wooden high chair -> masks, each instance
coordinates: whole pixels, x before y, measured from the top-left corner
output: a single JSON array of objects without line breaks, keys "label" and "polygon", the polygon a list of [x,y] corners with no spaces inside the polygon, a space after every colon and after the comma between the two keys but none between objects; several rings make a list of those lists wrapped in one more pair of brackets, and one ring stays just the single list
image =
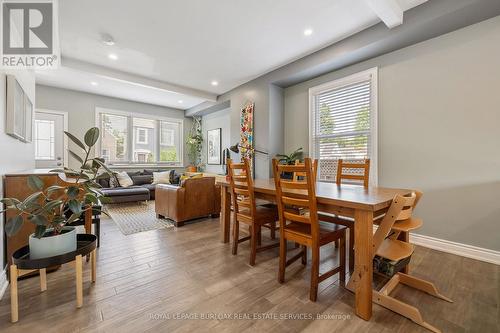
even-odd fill
[{"label": "wooden high chair", "polygon": [[[271,231],[271,238],[274,239],[274,233],[278,219],[278,212],[276,207],[261,206],[257,206],[254,195],[253,180],[251,176],[248,160],[244,159],[243,163],[233,163],[231,159],[227,160],[228,173],[232,196],[232,201],[234,218],[232,252],[233,256],[237,254],[238,244],[245,241],[250,240],[251,247],[250,260],[249,262],[251,266],[255,266],[256,257],[256,253],[279,246],[279,242],[265,246],[261,246],[261,227],[268,227]],[[249,226],[250,236],[239,238],[239,228],[241,222]]]},{"label": "wooden high chair", "polygon": [[[402,232],[408,232],[417,228],[422,224],[421,220],[412,218],[412,212],[417,200],[421,195],[420,191],[407,197],[399,195],[395,197],[389,209],[381,221],[373,237],[373,254],[392,261],[398,261],[407,258],[413,254],[414,249],[414,245],[397,239]],[[373,290],[373,302],[389,309],[409,319],[427,329],[434,332],[441,332],[440,330],[424,321],[420,312],[417,308],[394,298],[390,294],[396,287],[400,283],[425,292],[431,295],[449,302],[453,301],[441,294],[433,283],[400,272],[395,274],[379,291]],[[356,278],[354,276],[349,283],[348,288],[351,289]]]},{"label": "wooden high chair", "polygon": [[[318,220],[317,206],[315,190],[315,179],[313,175],[311,159],[306,158],[303,165],[280,165],[277,160],[273,158],[273,169],[276,188],[276,196],[278,204],[280,224],[280,253],[278,282],[284,283],[286,267],[301,258],[303,266],[307,264],[307,247],[311,247],[312,255],[312,260],[310,290],[310,300],[314,302],[317,298],[318,286],[320,282],[338,273],[340,282],[343,286],[345,282],[345,227],[326,222],[322,222]],[[319,273],[320,255],[320,247],[340,239],[340,262],[339,266],[323,274]],[[300,244],[303,248],[297,255],[287,260],[287,240]],[[304,180],[293,181],[281,178],[284,172],[302,172]]]}]

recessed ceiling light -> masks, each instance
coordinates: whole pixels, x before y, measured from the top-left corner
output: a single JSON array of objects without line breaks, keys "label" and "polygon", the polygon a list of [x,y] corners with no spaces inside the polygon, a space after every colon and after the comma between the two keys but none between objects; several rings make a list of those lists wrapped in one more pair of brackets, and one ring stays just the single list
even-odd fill
[{"label": "recessed ceiling light", "polygon": [[110,34],[105,33],[101,35],[101,37],[102,43],[108,46],[112,46],[116,43],[115,42],[113,38]]},{"label": "recessed ceiling light", "polygon": [[314,31],[310,28],[308,28],[304,30],[304,35],[307,36],[311,36],[313,32]]},{"label": "recessed ceiling light", "polygon": [[215,81],[215,80],[211,82],[211,85],[214,86],[218,86],[218,81]]},{"label": "recessed ceiling light", "polygon": [[184,102],[182,100],[178,100],[178,103],[181,104]]},{"label": "recessed ceiling light", "polygon": [[117,60],[118,58],[119,57],[115,54],[110,54],[109,53],[108,58],[112,60]]},{"label": "recessed ceiling light", "polygon": [[92,86],[96,86],[99,84],[97,82],[93,81],[91,82],[90,82]]}]

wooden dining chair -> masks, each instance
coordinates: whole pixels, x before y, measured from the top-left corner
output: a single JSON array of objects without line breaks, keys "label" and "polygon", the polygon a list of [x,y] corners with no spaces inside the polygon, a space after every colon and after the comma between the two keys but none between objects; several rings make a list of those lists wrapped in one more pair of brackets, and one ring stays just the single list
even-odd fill
[{"label": "wooden dining chair", "polygon": [[[271,248],[280,246],[278,242],[265,246],[261,246],[261,231],[262,227],[268,227],[271,231],[271,239],[275,238],[274,233],[278,219],[278,212],[276,207],[270,206],[257,206],[254,195],[253,180],[251,176],[248,160],[243,160],[243,163],[233,163],[231,159],[227,160],[228,173],[232,197],[233,212],[234,216],[233,233],[232,254],[236,256],[239,243],[249,240],[251,248],[250,255],[250,265],[254,266],[257,253]],[[248,225],[250,235],[239,239],[239,231],[240,223]]]},{"label": "wooden dining chair", "polygon": [[[312,162],[313,171],[313,175],[316,182],[317,179],[318,163],[318,159],[314,159]],[[301,172],[294,172],[293,175],[293,180],[296,181],[297,181],[302,178],[305,177],[305,173]],[[304,162],[300,162],[300,160],[295,160],[295,165],[302,166],[304,165]]]},{"label": "wooden dining chair", "polygon": [[[414,249],[414,245],[398,239],[401,232],[408,232],[422,225],[422,221],[411,216],[416,203],[421,196],[420,192],[414,193],[410,196],[403,196],[399,195],[394,198],[389,209],[381,221],[373,237],[373,254],[391,261],[399,261],[410,257],[413,253]],[[407,318],[433,332],[440,332],[440,330],[424,321],[420,311],[415,307],[394,298],[390,294],[400,283],[405,285],[425,292],[431,295],[452,303],[452,300],[440,294],[434,284],[419,278],[400,272],[393,275],[391,279],[378,291],[373,290],[373,302],[387,308]]]},{"label": "wooden dining chair", "polygon": [[361,181],[364,187],[368,187],[369,183],[370,159],[364,159],[362,162],[350,161],[347,164],[343,159],[339,159],[338,161],[336,182],[339,186],[342,182],[342,180],[357,181]]},{"label": "wooden dining chair", "polygon": [[[316,196],[315,191],[315,179],[313,175],[312,159],[306,158],[303,165],[280,165],[277,159],[273,159],[273,168],[280,223],[280,253],[278,282],[285,283],[285,268],[301,257],[303,266],[307,264],[307,248],[311,247],[312,261],[310,287],[310,300],[314,302],[317,298],[318,286],[320,282],[338,273],[341,284],[345,285],[345,227],[330,223],[318,221]],[[341,245],[339,253],[339,266],[321,275],[319,271],[320,257],[320,247],[333,242],[340,240]],[[301,244],[301,251],[292,258],[287,260],[287,240]],[[295,181],[282,178],[285,172],[301,173],[304,175],[302,180]]]}]

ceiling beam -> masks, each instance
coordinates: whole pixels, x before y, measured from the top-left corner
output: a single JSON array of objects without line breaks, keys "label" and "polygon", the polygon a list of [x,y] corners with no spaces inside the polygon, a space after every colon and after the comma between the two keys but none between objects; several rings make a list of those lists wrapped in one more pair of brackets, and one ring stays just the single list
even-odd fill
[{"label": "ceiling beam", "polygon": [[157,80],[151,79],[137,75],[128,73],[97,65],[70,58],[63,57],[62,59],[61,66],[76,70],[93,74],[105,78],[117,81],[126,82],[135,85],[163,91],[195,97],[208,101],[215,102],[217,99],[217,94],[215,94],[199,90]]},{"label": "ceiling beam", "polygon": [[391,29],[402,24],[403,22],[403,15],[404,11],[396,0],[365,0],[365,2],[376,15],[384,22],[387,27]]}]

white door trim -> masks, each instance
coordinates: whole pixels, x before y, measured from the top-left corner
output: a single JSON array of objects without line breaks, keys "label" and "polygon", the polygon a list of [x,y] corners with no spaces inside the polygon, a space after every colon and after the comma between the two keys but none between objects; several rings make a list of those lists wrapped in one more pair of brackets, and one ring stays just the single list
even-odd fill
[{"label": "white door trim", "polygon": [[[36,109],[35,112],[36,113],[54,114],[63,116],[63,129],[64,131],[68,131],[68,112],[66,111],[61,111],[45,109]],[[65,135],[63,135],[63,149],[64,163],[64,167],[68,167],[69,160],[68,145],[68,137]]]}]

